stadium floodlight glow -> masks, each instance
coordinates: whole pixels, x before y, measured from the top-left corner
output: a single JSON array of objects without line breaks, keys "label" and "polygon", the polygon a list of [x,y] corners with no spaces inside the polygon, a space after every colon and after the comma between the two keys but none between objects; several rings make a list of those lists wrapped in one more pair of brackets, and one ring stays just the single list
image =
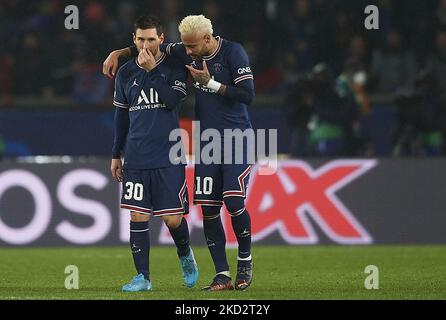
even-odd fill
[{"label": "stadium floodlight glow", "polygon": [[70,163],[74,162],[73,157],[65,155],[66,156],[45,156],[39,155],[41,156],[29,156],[17,157],[16,160],[19,163],[29,163],[42,164],[63,163]]}]

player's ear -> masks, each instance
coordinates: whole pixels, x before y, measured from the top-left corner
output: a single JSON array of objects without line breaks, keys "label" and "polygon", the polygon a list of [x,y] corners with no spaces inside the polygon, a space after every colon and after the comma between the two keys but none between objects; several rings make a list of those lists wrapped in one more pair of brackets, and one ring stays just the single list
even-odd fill
[{"label": "player's ear", "polygon": [[209,44],[211,40],[211,36],[209,34],[205,34],[204,37],[206,44]]},{"label": "player's ear", "polygon": [[133,42],[136,46],[136,34],[134,33],[132,33]]},{"label": "player's ear", "polygon": [[164,41],[164,33],[160,33],[162,34],[159,36],[160,42],[161,45]]}]

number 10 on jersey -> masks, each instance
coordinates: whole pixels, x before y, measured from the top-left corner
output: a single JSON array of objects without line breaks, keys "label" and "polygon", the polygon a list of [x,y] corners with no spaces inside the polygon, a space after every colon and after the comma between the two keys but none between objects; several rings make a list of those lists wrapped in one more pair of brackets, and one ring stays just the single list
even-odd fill
[{"label": "number 10 on jersey", "polygon": [[202,181],[203,183],[202,185],[201,182],[201,177],[196,177],[195,192],[196,195],[202,195],[200,194],[210,195],[212,192],[213,183],[213,179],[210,177],[204,177]]}]

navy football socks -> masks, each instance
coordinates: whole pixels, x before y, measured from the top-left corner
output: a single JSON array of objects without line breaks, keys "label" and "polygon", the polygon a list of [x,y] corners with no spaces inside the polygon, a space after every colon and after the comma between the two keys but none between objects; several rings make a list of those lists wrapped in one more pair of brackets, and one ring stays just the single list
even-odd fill
[{"label": "navy football socks", "polygon": [[229,271],[229,267],[227,261],[226,253],[225,249],[226,239],[221,219],[218,215],[218,217],[210,220],[203,219],[203,226],[207,244],[213,261],[216,269],[216,273],[224,272],[225,271]]},{"label": "navy football socks", "polygon": [[246,259],[250,257],[251,253],[251,222],[250,217],[246,209],[240,215],[233,217],[232,215],[231,218],[232,226],[236,236],[238,243],[238,256],[239,260],[242,259]]},{"label": "navy football socks", "polygon": [[144,222],[136,222],[130,221],[130,241],[131,249],[135,266],[138,274],[142,273],[146,279],[149,279],[149,258],[150,244],[149,223],[148,221]]},{"label": "navy football socks", "polygon": [[178,257],[179,256],[186,256],[189,254],[190,250],[190,241],[187,220],[183,217],[181,224],[176,228],[168,228],[177,248]]}]

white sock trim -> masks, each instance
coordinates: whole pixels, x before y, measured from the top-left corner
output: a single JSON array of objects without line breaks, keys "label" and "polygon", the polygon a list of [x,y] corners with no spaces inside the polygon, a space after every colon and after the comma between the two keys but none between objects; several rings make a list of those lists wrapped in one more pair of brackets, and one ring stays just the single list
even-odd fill
[{"label": "white sock trim", "polygon": [[217,275],[222,274],[228,277],[230,277],[230,272],[228,271],[224,271],[217,273]]},{"label": "white sock trim", "polygon": [[243,258],[237,257],[237,260],[240,261],[248,261],[252,260],[252,256],[250,254],[249,257],[245,258]]},{"label": "white sock trim", "polygon": [[149,231],[149,228],[141,230],[134,230],[130,229],[130,232],[142,232]]}]

